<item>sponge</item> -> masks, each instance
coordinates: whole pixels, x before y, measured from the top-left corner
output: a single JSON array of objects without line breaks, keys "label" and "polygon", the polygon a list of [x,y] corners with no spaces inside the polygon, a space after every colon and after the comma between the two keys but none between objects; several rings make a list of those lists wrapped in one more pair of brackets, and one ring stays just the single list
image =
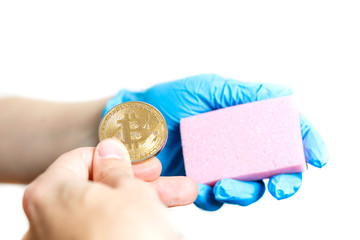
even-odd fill
[{"label": "sponge", "polygon": [[212,186],[219,180],[225,178],[231,178],[246,181],[260,180],[277,174],[301,172],[306,169],[298,111],[291,96],[277,98],[259,101],[225,108],[182,119],[180,123],[180,129],[186,175],[199,183],[203,183]]}]

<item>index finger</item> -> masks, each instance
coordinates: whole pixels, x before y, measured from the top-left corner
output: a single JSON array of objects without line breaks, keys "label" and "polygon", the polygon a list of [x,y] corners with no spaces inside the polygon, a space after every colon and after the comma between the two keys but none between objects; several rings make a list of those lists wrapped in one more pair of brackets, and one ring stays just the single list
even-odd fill
[{"label": "index finger", "polygon": [[94,154],[95,148],[93,147],[82,147],[84,148],[79,148],[63,154],[52,164],[50,166],[42,175],[47,175],[52,176],[49,180],[55,177],[59,176],[65,180],[87,181],[92,178],[91,174],[92,162]]},{"label": "index finger", "polygon": [[[74,192],[80,191],[87,182],[90,176],[92,159],[95,148],[91,147],[81,148],[66,153],[62,155],[43,173],[34,180],[27,188],[23,197],[23,207],[26,214],[29,218],[30,213],[32,212],[47,201],[52,203],[51,199],[57,199],[62,196],[64,198],[71,197]],[[72,188],[67,187],[72,185]]]},{"label": "index finger", "polygon": [[135,177],[148,182],[153,181],[159,178],[161,174],[162,168],[162,167],[161,163],[159,159],[155,157],[154,157],[146,161],[132,165],[132,169]]},{"label": "index finger", "polygon": [[327,164],[329,158],[329,154],[326,146],[322,138],[319,133],[316,129],[304,116],[300,115],[301,133],[302,133],[304,152],[306,161],[313,166],[320,168],[321,168]]}]

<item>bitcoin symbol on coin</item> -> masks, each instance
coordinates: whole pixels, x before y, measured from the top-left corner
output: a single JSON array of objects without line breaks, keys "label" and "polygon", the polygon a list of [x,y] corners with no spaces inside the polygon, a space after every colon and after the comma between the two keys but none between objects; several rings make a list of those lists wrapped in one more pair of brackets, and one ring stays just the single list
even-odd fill
[{"label": "bitcoin symbol on coin", "polygon": [[125,145],[132,150],[140,148],[139,147],[140,143],[147,139],[149,136],[149,127],[145,120],[136,116],[136,114],[131,112],[132,113],[126,113],[124,119],[118,120],[117,122],[120,126],[119,135],[119,139],[122,140]]},{"label": "bitcoin symbol on coin", "polygon": [[129,152],[131,161],[136,162],[142,161],[150,158],[158,153],[165,145],[167,138],[167,127],[166,122],[163,116],[155,107],[143,102],[131,101],[132,102],[127,102],[117,105],[105,114],[100,123],[99,130],[99,139],[102,140],[106,138],[112,138],[114,137],[120,139],[124,144]]}]

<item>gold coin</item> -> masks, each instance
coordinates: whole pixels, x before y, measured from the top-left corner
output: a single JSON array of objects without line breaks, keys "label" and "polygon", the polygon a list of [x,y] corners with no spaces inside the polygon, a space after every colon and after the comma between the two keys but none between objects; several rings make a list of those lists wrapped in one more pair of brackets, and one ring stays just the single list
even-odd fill
[{"label": "gold coin", "polygon": [[154,156],[161,151],[166,142],[168,133],[166,121],[162,114],[153,106],[144,102],[134,101],[130,101],[117,105],[109,111],[106,114],[102,119],[99,128],[99,137],[100,141],[107,138],[118,138],[125,145],[129,153],[132,163],[134,163],[146,160]]}]

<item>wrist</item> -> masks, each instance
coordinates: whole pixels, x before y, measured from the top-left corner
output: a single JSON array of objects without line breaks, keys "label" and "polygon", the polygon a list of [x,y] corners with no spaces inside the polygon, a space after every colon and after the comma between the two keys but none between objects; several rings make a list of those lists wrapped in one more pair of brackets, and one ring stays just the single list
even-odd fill
[{"label": "wrist", "polygon": [[107,102],[111,98],[102,99],[85,103],[84,104],[82,112],[86,113],[84,114],[81,113],[80,122],[78,123],[79,129],[79,147],[86,146],[95,146],[99,143],[98,133],[98,129],[102,116],[103,111]]}]

